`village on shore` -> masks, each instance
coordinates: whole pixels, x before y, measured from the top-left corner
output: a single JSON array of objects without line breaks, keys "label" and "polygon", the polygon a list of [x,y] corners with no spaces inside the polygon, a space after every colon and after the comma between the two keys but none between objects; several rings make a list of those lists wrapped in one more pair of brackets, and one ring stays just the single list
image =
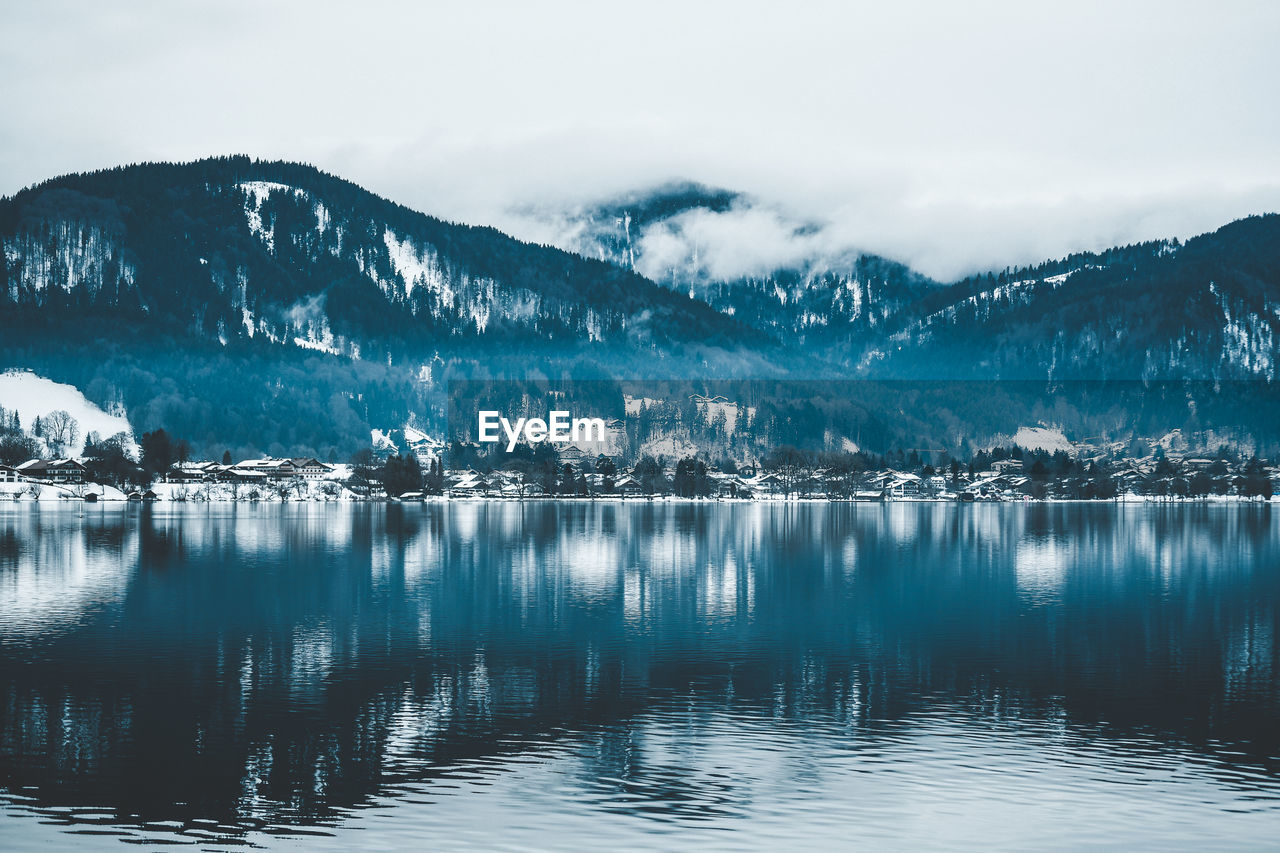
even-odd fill
[{"label": "village on shore", "polygon": [[1280,467],[1255,457],[1243,458],[1225,447],[1214,455],[1186,455],[1156,447],[1138,459],[1124,454],[1122,446],[1046,450],[1004,446],[976,453],[968,460],[930,458],[915,451],[886,454],[809,452],[784,446],[749,464],[690,455],[675,459],[649,455],[633,460],[548,444],[518,447],[514,453],[483,453],[476,444],[445,443],[420,434],[401,452],[361,451],[344,464],[308,456],[232,460],[228,452],[221,461],[189,459],[185,444],[159,430],[143,435],[138,461],[121,435],[105,441],[92,437],[81,456],[26,459],[15,464],[0,464],[0,501],[173,502],[421,501],[451,499],[535,500],[555,499],[822,500],[882,501],[903,500],[948,501],[1270,499],[1280,485]]}]

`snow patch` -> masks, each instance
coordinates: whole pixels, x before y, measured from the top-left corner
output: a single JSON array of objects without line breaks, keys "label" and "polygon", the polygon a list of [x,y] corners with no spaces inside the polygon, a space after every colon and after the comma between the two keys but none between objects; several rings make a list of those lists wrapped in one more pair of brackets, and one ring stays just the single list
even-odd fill
[{"label": "snow patch", "polygon": [[664,457],[669,460],[695,456],[699,453],[699,447],[690,441],[674,436],[666,436],[652,439],[644,444],[640,450],[640,456],[649,455],[655,457]]},{"label": "snow patch", "polygon": [[1069,452],[1073,449],[1071,444],[1060,429],[1045,427],[1024,427],[1019,428],[1010,443],[1028,450],[1040,450],[1052,453],[1059,451]]},{"label": "snow patch", "polygon": [[414,288],[420,284],[439,296],[442,302],[451,306],[454,301],[454,292],[448,285],[440,268],[434,250],[421,251],[408,239],[402,240],[389,228],[384,231],[384,241],[393,269],[403,282],[406,296],[411,296]]},{"label": "snow patch", "polygon": [[55,410],[65,410],[78,422],[77,442],[66,450],[71,455],[78,455],[83,452],[85,435],[95,431],[104,439],[122,432],[128,436],[130,449],[136,453],[132,430],[124,414],[109,414],[91,402],[74,386],[55,382],[25,370],[14,370],[0,374],[0,407],[18,412],[23,428],[30,431],[37,416],[42,417]]},{"label": "snow patch", "polygon": [[247,220],[250,231],[266,243],[269,251],[274,252],[274,231],[263,223],[260,207],[272,192],[292,192],[295,196],[302,197],[306,195],[304,190],[276,182],[262,181],[239,182],[238,187],[245,192],[245,208]]}]

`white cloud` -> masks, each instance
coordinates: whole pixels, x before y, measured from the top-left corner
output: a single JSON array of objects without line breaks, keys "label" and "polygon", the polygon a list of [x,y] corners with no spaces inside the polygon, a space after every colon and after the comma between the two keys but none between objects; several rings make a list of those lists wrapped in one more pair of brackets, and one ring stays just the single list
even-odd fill
[{"label": "white cloud", "polygon": [[698,270],[717,280],[762,275],[782,267],[805,266],[812,259],[825,253],[825,235],[821,232],[804,233],[796,223],[785,221],[777,211],[751,206],[735,206],[722,214],[704,209],[694,210],[647,228],[638,240],[640,257],[638,268],[641,273],[656,280],[666,277],[672,267],[683,266],[694,258]]},{"label": "white cloud", "polygon": [[[0,78],[6,81],[6,118],[0,130],[0,191],[9,192],[53,174],[147,159],[186,159],[231,151],[309,161],[420,210],[475,222],[504,222],[514,206],[595,198],[677,177],[743,190],[780,207],[798,221],[827,222],[829,239],[892,254],[940,276],[1139,237],[1182,236],[1248,213],[1280,208],[1279,5],[1255,2],[1088,2],[857,3],[652,2],[615,8],[589,2],[432,4],[218,3],[20,4],[8,10],[0,38]],[[737,245],[746,264],[794,251],[767,221],[742,219],[762,243]],[[714,219],[689,226],[729,242]]]}]

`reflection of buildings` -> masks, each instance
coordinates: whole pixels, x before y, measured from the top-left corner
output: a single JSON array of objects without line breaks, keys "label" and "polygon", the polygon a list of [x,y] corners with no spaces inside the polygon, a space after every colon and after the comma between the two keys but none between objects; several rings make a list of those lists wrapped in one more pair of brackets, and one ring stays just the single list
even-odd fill
[{"label": "reflection of buildings", "polygon": [[1209,507],[895,504],[629,504],[581,503],[192,507],[176,511],[18,509],[0,514],[0,775],[12,787],[34,785],[42,802],[89,802],[159,819],[201,817],[318,820],[400,781],[425,778],[463,757],[517,749],[522,737],[545,740],[565,728],[626,724],[659,696],[695,696],[714,707],[745,701],[797,719],[816,711],[867,728],[926,709],[941,694],[1015,716],[1045,713],[1124,727],[1128,696],[1145,697],[1136,725],[1186,738],[1213,738],[1228,718],[1245,752],[1276,728],[1276,708],[1244,717],[1228,713],[1276,690],[1275,579],[1265,568],[1280,562],[1280,533],[1265,513]]}]

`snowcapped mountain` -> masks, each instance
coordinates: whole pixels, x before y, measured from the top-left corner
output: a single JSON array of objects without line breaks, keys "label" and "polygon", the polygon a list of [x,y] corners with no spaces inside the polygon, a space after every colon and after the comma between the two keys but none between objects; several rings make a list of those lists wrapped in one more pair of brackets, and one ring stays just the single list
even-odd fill
[{"label": "snowcapped mountain", "polygon": [[522,210],[521,217],[541,223],[535,230],[562,248],[633,270],[660,284],[706,302],[721,313],[773,335],[826,348],[850,345],[874,337],[888,319],[937,287],[937,283],[899,263],[851,248],[830,236],[822,223],[798,218],[783,209],[744,194],[687,182],[677,182],[567,210]]},{"label": "snowcapped mountain", "polygon": [[895,319],[889,335],[872,353],[876,372],[901,376],[951,376],[1016,379],[1262,380],[1270,384],[1280,377],[1280,216],[1274,214],[1243,219],[1185,242],[1155,241],[1101,252],[1076,254],[1041,266],[973,277],[934,292]]},{"label": "snowcapped mountain", "polygon": [[985,273],[946,286],[917,274],[902,264],[844,247],[826,236],[823,224],[798,220],[779,209],[746,195],[680,182],[564,212],[530,211],[526,215],[541,216],[558,243],[574,251],[635,270],[772,336],[806,347],[840,374],[877,377],[1100,379],[1280,379],[1280,216],[1252,217],[1187,242],[1159,241],[1076,255],[1028,268]]},{"label": "snowcapped mountain", "polygon": [[342,454],[367,443],[371,429],[440,415],[444,383],[453,378],[900,378],[1208,380],[1280,379],[1280,216],[1252,217],[1188,241],[1146,243],[940,284],[890,260],[842,246],[822,226],[740,193],[679,183],[563,212],[529,211],[560,248],[519,241],[494,229],[446,222],[395,204],[311,167],[233,157],[182,164],[149,164],[58,178],[0,200],[0,368],[24,368],[79,389],[95,404],[126,409],[135,433],[163,426],[208,452]]},{"label": "snowcapped mountain", "polygon": [[741,333],[737,324],[715,314],[698,301],[658,288],[636,274],[556,250],[522,244],[493,230],[447,223],[406,209],[309,167],[228,158],[183,165],[145,165],[56,179],[5,200],[1,234],[5,255],[3,290],[11,306],[107,309],[184,329],[187,334],[225,344],[236,339],[256,339],[353,357],[433,357],[466,342],[624,343],[658,346],[687,338],[694,327],[710,336]]},{"label": "snowcapped mountain", "polygon": [[248,452],[301,447],[316,451],[347,445],[374,424],[401,423],[413,412],[427,415],[448,376],[523,374],[530,370],[571,375],[680,374],[694,370],[769,369],[767,359],[743,360],[741,347],[763,352],[772,346],[762,335],[697,300],[655,284],[632,271],[553,248],[522,243],[493,229],[449,223],[409,210],[314,168],[235,157],[180,164],[149,164],[57,178],[0,201],[0,367],[27,368],[77,387],[98,403],[123,401],[140,430],[164,425],[202,445],[215,442]]}]

